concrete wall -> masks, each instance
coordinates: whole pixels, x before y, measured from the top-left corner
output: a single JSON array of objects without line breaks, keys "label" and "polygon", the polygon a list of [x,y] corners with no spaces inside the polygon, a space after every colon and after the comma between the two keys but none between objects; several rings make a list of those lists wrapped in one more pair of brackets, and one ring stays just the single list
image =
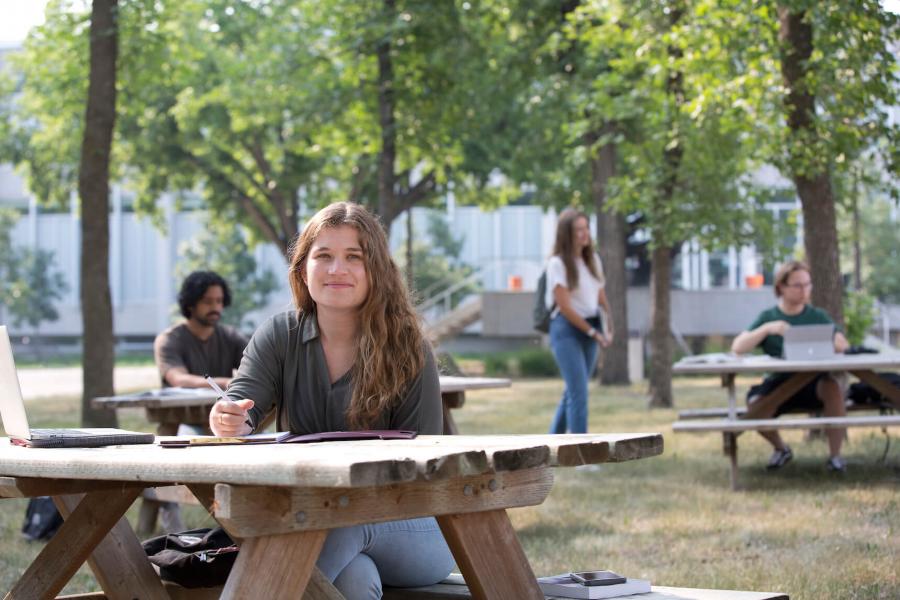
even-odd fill
[{"label": "concrete wall", "polygon": [[[775,300],[771,287],[748,290],[733,290],[719,289],[698,291],[672,290],[672,319],[673,329],[682,336],[735,335],[744,330],[762,310],[773,305]],[[527,338],[536,336],[531,323],[534,304],[534,291],[519,292],[485,292],[483,296],[483,314],[481,330],[482,335],[488,337],[497,336]],[[628,332],[634,336],[645,336],[650,329],[649,288],[633,288],[628,291]]]}]

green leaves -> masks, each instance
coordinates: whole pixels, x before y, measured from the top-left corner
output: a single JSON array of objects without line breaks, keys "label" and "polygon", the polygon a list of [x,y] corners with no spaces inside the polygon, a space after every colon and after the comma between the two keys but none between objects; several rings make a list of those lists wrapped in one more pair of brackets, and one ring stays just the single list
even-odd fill
[{"label": "green leaves", "polygon": [[55,321],[60,317],[54,303],[62,298],[68,288],[63,274],[56,269],[54,253],[46,250],[12,246],[10,231],[17,220],[17,215],[11,210],[0,210],[0,303],[6,307],[10,314],[12,323],[18,327],[25,323],[34,328],[44,321]]}]

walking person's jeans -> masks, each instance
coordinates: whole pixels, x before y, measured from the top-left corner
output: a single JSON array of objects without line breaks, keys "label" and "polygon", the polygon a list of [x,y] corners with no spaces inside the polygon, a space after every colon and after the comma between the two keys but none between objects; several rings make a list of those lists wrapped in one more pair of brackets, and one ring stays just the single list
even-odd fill
[{"label": "walking person's jeans", "polygon": [[553,434],[572,433],[586,433],[588,414],[588,384],[596,364],[600,345],[574,326],[560,313],[550,321],[550,345],[564,381],[565,387],[549,432]]},{"label": "walking person's jeans", "polygon": [[435,584],[448,576],[455,564],[452,555],[434,518],[429,517],[336,528],[329,532],[316,565],[348,600],[374,600],[382,597],[382,583],[396,587],[417,587]]}]

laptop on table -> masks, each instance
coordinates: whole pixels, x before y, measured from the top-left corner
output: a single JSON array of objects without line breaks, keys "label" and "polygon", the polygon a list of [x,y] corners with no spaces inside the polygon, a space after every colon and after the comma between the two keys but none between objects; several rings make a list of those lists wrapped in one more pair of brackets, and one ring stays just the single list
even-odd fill
[{"label": "laptop on table", "polygon": [[793,325],[786,330],[783,336],[783,351],[785,360],[820,360],[833,358],[837,356],[834,350],[835,325],[831,324],[819,324],[817,325]]},{"label": "laptop on table", "polygon": [[28,424],[24,403],[15,366],[11,345],[6,326],[0,326],[0,417],[5,431],[11,442],[16,445],[41,448],[54,447],[94,447],[114,445],[154,443],[154,434],[110,428],[60,429],[31,429]]}]

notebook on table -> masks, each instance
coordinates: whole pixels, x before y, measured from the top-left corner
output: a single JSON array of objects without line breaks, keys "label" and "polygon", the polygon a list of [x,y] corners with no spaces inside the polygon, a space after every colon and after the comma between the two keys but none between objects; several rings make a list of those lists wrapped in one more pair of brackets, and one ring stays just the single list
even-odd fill
[{"label": "notebook on table", "polygon": [[354,431],[339,431],[321,432],[309,434],[297,434],[289,432],[278,432],[270,434],[265,433],[234,437],[200,436],[189,438],[161,439],[159,446],[174,448],[193,446],[276,443],[310,443],[334,441],[414,439],[418,432],[405,430],[356,430]]},{"label": "notebook on table", "polygon": [[137,432],[110,428],[56,429],[30,429],[28,422],[9,337],[6,326],[0,326],[0,414],[5,432],[13,444],[24,446],[41,448],[52,447],[95,447],[113,445],[153,443],[155,436],[151,433]]},{"label": "notebook on table", "polygon": [[834,342],[835,326],[831,324],[821,324],[819,325],[793,325],[786,330],[783,336],[783,355],[786,360],[819,360],[833,358],[837,355],[834,350]]}]

